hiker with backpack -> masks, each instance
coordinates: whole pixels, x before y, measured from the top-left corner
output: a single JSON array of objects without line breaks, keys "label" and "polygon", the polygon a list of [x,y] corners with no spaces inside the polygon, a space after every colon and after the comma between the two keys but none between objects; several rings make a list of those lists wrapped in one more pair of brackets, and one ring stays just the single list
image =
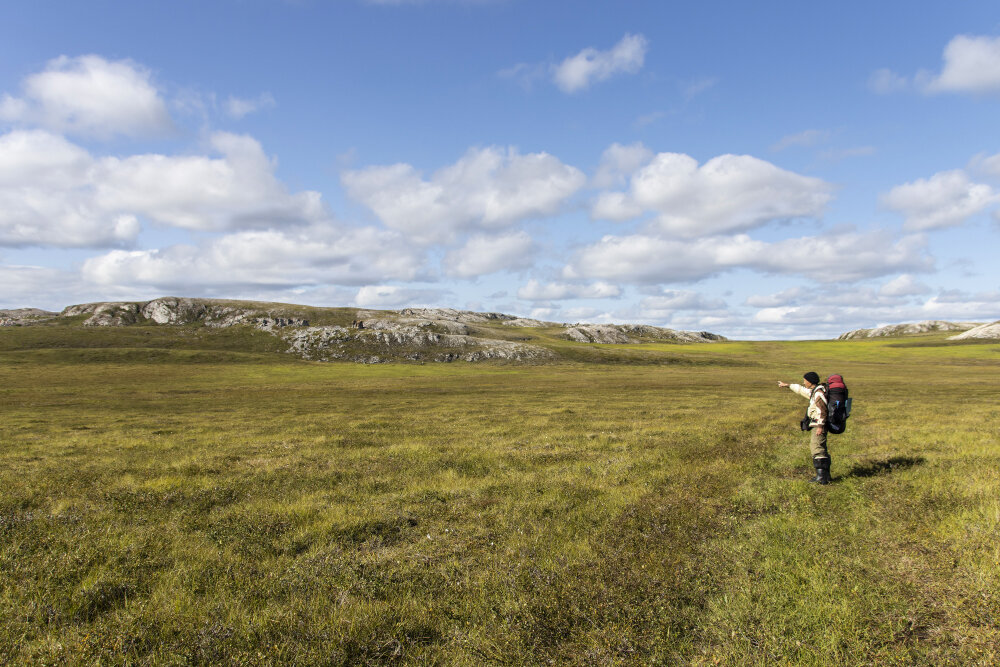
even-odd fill
[{"label": "hiker with backpack", "polygon": [[847,397],[847,389],[840,375],[831,375],[826,383],[821,383],[818,373],[810,371],[803,375],[803,385],[778,382],[778,387],[787,388],[810,401],[805,415],[800,424],[801,429],[811,431],[810,446],[816,476],[809,481],[825,485],[831,482],[830,471],[831,458],[827,446],[827,432],[842,433],[846,427],[846,422],[850,407]]}]

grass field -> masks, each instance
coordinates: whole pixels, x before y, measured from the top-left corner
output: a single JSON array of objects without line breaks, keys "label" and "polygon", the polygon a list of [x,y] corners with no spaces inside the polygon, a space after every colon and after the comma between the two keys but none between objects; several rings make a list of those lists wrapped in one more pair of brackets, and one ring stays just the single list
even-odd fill
[{"label": "grass field", "polygon": [[[143,327],[96,331],[25,327],[0,330],[0,662],[31,664],[553,664],[557,665],[742,664],[995,664],[1000,662],[1000,413],[996,389],[1000,344],[955,345],[935,336],[880,341],[618,346],[558,345],[565,362],[542,365],[309,364],[276,353],[266,338],[229,332],[200,337],[194,329]],[[806,436],[796,426],[806,403],[774,382],[797,380],[805,370],[844,374],[856,403],[847,434],[831,437],[834,485],[813,486]]]}]

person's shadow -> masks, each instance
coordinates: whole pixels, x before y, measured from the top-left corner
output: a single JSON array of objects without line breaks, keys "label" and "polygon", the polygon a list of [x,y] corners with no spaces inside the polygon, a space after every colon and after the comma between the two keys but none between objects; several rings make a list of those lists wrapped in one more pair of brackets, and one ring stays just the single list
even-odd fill
[{"label": "person's shadow", "polygon": [[923,465],[927,460],[923,457],[894,456],[886,459],[866,462],[856,464],[849,470],[839,477],[843,478],[858,477],[864,478],[887,474],[895,470],[905,469],[918,465]]}]

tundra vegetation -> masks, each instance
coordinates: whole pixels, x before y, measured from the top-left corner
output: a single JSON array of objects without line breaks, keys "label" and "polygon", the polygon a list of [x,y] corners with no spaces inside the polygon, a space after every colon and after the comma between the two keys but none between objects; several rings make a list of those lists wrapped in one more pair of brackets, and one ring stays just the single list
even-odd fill
[{"label": "tundra vegetation", "polygon": [[[279,337],[249,326],[210,329],[202,324],[80,328],[81,315],[0,330],[0,662],[29,664],[565,664],[996,664],[1000,659],[1000,488],[996,387],[1000,342],[945,340],[949,332],[855,341],[598,344],[569,341],[542,327],[507,327],[507,336],[553,352],[533,362],[355,364],[309,361],[285,353]],[[831,438],[834,485],[807,484],[811,471],[805,436],[796,429],[805,402],[774,385],[811,369],[844,374],[856,403],[846,434]]]}]

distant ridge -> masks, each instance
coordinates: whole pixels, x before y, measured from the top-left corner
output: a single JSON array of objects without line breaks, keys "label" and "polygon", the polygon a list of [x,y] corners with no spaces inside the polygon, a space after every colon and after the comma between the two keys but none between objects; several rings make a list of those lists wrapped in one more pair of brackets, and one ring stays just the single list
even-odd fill
[{"label": "distant ridge", "polygon": [[936,332],[965,331],[980,326],[980,322],[954,322],[935,320],[930,320],[921,322],[889,325],[868,329],[858,329],[840,335],[836,340],[846,340],[870,338],[910,336],[919,335]]},{"label": "distant ridge", "polygon": [[80,327],[185,326],[213,330],[237,327],[264,332],[277,338],[277,348],[306,360],[321,361],[343,360],[364,363],[379,363],[395,361],[432,361],[436,362],[497,360],[522,361],[558,359],[575,344],[708,343],[727,340],[722,336],[707,332],[690,332],[643,325],[589,324],[564,324],[517,317],[503,313],[466,311],[447,308],[407,308],[399,310],[377,310],[341,307],[316,307],[277,303],[230,300],[164,297],[147,301],[89,303],[70,306],[58,314],[29,309],[1,312],[0,326],[43,326],[57,324]]},{"label": "distant ridge", "polygon": [[949,337],[949,340],[986,339],[1000,339],[1000,321],[983,324],[957,335]]}]

